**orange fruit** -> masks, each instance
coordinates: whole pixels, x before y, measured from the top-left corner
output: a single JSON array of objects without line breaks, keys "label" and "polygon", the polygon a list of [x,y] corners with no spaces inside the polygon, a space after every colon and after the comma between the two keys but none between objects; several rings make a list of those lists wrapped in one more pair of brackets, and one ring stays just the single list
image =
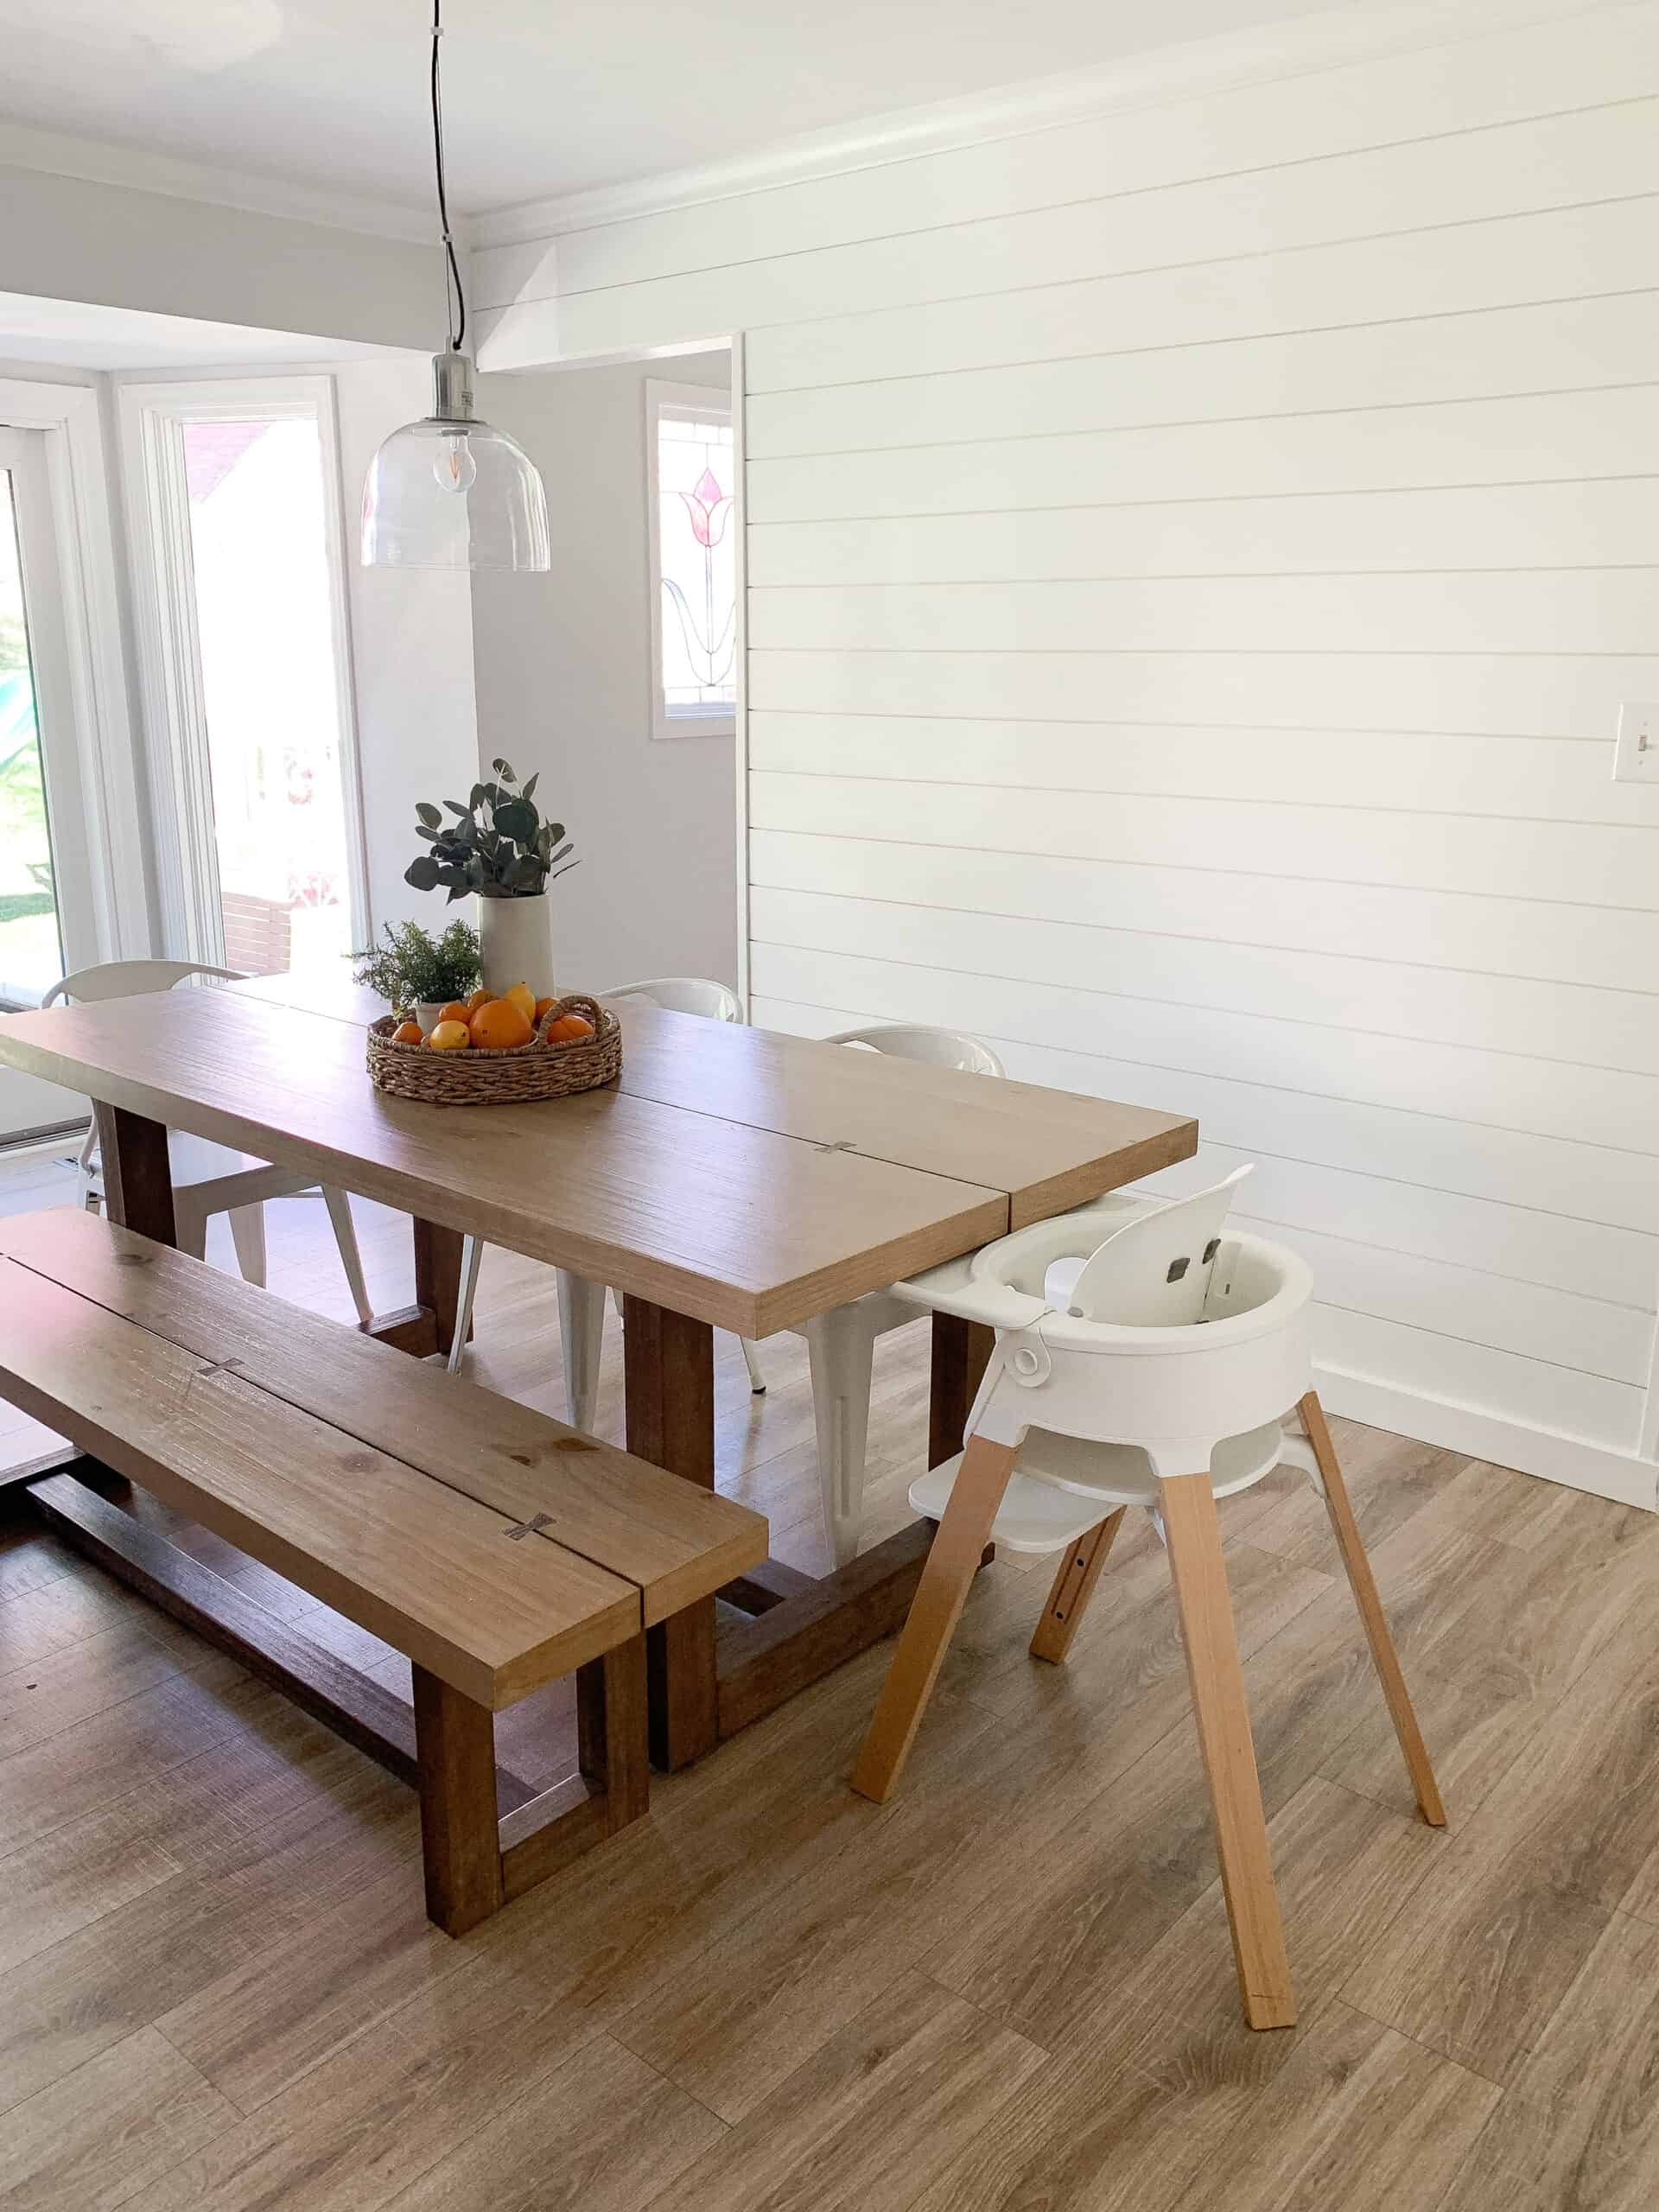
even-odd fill
[{"label": "orange fruit", "polygon": [[553,1006],[558,1002],[556,997],[550,995],[539,998],[535,1002],[533,1019],[538,1024]]},{"label": "orange fruit", "polygon": [[489,1001],[476,1011],[471,1020],[471,1040],[480,1048],[499,1050],[516,1048],[530,1042],[533,1033],[531,1022],[515,999],[509,997]]},{"label": "orange fruit", "polygon": [[459,1001],[447,1003],[440,1010],[437,1016],[437,1025],[450,1022],[458,1022],[464,1026],[468,1022],[470,1016],[467,1005]]},{"label": "orange fruit", "polygon": [[427,1044],[435,1051],[450,1051],[466,1049],[473,1040],[465,1021],[445,1018],[436,1024],[426,1039]]},{"label": "orange fruit", "polygon": [[560,1017],[548,1027],[545,1034],[550,1042],[561,1043],[590,1037],[593,1033],[593,1026],[583,1018],[573,1013]]},{"label": "orange fruit", "polygon": [[470,994],[466,1001],[466,1006],[468,1014],[476,1011],[482,1005],[489,1002],[496,996],[495,993],[480,985]]},{"label": "orange fruit", "polygon": [[392,1033],[392,1040],[403,1044],[420,1045],[425,1041],[423,1033],[417,1021],[410,1020],[404,1022]]},{"label": "orange fruit", "polygon": [[503,996],[518,1007],[527,1022],[534,1022],[537,1001],[536,995],[526,982],[519,982],[512,986]]}]

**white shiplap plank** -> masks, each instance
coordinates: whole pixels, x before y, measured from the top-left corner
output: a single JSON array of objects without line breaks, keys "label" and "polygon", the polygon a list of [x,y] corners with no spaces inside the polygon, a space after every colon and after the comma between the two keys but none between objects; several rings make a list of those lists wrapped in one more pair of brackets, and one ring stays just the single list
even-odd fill
[{"label": "white shiplap plank", "polygon": [[1654,553],[1652,518],[1659,478],[1630,478],[1333,494],[1287,493],[1255,499],[1126,503],[1024,511],[755,524],[749,532],[749,575],[753,587],[1196,575],[1639,566]]},{"label": "white shiplap plank", "polygon": [[1404,963],[1378,954],[1363,959],[1077,924],[950,911],[755,886],[751,893],[751,934],[757,942],[879,958],[901,945],[906,962],[963,974],[1062,984],[1076,989],[1201,1008],[1259,1014],[1308,1023],[1659,1075],[1659,1001],[1653,990],[1624,992]]},{"label": "white shiplap plank", "polygon": [[1575,1067],[1562,1063],[1319,1027],[1281,1020],[1086,994],[1055,985],[969,976],[906,964],[756,944],[753,961],[753,988],[763,996],[869,1007],[883,1019],[920,1020],[1026,1041],[1140,1060],[1172,1070],[1213,1071],[1240,1080],[1342,1096],[1619,1150],[1628,1156],[1631,1175],[1651,1175],[1659,1145],[1659,1079]]},{"label": "white shiplap plank", "polygon": [[1304,78],[1255,84],[1205,97],[1174,97],[1098,118],[988,136],[983,142],[917,156],[880,159],[835,174],[567,232],[558,242],[535,240],[475,252],[472,273],[480,306],[550,296],[556,281],[569,293],[630,285],[673,274],[1015,213],[1310,161],[1356,149],[1514,123],[1659,92],[1659,29],[1645,6],[1611,9],[1595,21],[1544,22],[1493,37],[1465,36],[1430,48],[1320,70],[1314,99]]},{"label": "white shiplap plank", "polygon": [[766,712],[749,718],[749,757],[755,771],[1313,804],[1363,806],[1659,827],[1659,784],[1611,780],[1612,741],[1309,730],[1042,723]]},{"label": "white shiplap plank", "polygon": [[1436,485],[1507,484],[1659,473],[1659,384],[1647,383],[1586,394],[1568,392],[1321,414],[918,447],[907,450],[751,461],[746,476],[751,515],[758,524],[914,514],[964,514],[1056,506],[1413,489]]},{"label": "white shiplap plank", "polygon": [[[1553,1223],[1559,1233],[1555,1270],[1573,1268],[1582,1235],[1650,1237],[1659,1234],[1659,1175],[1634,1168],[1628,1154],[1599,1147],[1475,1124],[1456,1119],[1179,1068],[997,1037],[995,1046],[1016,1078],[1166,1111],[1192,1113],[1219,1150],[1243,1158],[1341,1171],[1394,1188],[1414,1187],[1431,1207],[1445,1199],[1486,1201],[1510,1223],[1531,1217],[1541,1238]],[[859,1023],[897,1016],[864,1005],[817,1006],[758,993],[751,1005],[755,1023],[795,1034],[822,1036]],[[1640,1303],[1641,1269],[1627,1255],[1607,1268],[1632,1303]],[[1478,1240],[1452,1255],[1469,1262],[1497,1249],[1492,1230],[1485,1224]],[[1511,1271],[1541,1280],[1567,1280],[1535,1259]],[[989,1034],[988,1020],[980,1020],[977,1033]]]},{"label": "white shiplap plank", "polygon": [[755,774],[751,777],[753,826],[830,836],[882,836],[898,842],[1196,868],[1510,896],[1524,887],[1568,904],[1659,909],[1659,874],[1653,867],[1655,838],[1648,829],[1562,823],[1548,834],[1548,882],[1538,881],[1536,825],[1493,818],[1226,803],[1136,795],[1096,794]]},{"label": "white shiplap plank", "polygon": [[[1248,336],[1435,317],[1529,302],[1563,302],[1659,285],[1659,238],[1652,201],[1631,199],[1187,267],[1165,268],[1046,287],[1019,288],[963,300],[876,308],[825,320],[778,321],[758,286],[734,319],[748,330],[748,381],[755,393],[868,380],[874,372],[901,377],[1057,358],[1208,343]],[[643,341],[639,334],[664,326],[629,290],[561,302],[561,319],[573,353]],[[679,337],[705,336],[723,327],[712,302],[685,303]]]},{"label": "white shiplap plank", "polygon": [[1430,341],[1409,321],[1243,339],[1201,347],[1166,347],[912,377],[874,373],[868,382],[756,396],[749,404],[745,446],[751,460],[896,448],[983,438],[992,425],[998,438],[1438,402],[1636,383],[1649,376],[1659,343],[1659,293],[1640,292],[1439,317]]},{"label": "white shiplap plank", "polygon": [[[722,327],[736,329],[1084,282],[1151,269],[1226,265],[1248,257],[1288,254],[1351,240],[1511,218],[1523,212],[1629,199],[1652,190],[1651,149],[1659,101],[1637,101],[1332,156],[1313,162],[990,218],[643,281],[626,288],[632,310],[677,328],[690,315],[713,314]],[[614,300],[613,289],[584,294],[574,282],[574,245],[564,251],[561,298],[576,324],[591,302]]]},{"label": "white shiplap plank", "polygon": [[749,868],[753,885],[984,915],[1053,920],[1265,948],[1289,948],[1359,959],[1382,957],[1421,966],[1586,984],[1615,991],[1649,992],[1659,973],[1659,912],[1579,906],[1566,916],[1559,902],[1520,895],[1466,894],[1328,880],[1300,880],[1225,869],[1182,869],[1138,861],[1113,862],[885,840],[876,817],[872,836],[855,837],[753,829]]},{"label": "white shiplap plank", "polygon": [[1314,648],[1301,652],[1075,653],[751,652],[748,696],[752,708],[856,714],[1220,725],[1602,739],[1613,735],[1618,702],[1659,699],[1659,656],[1507,657],[1473,651],[1455,655],[1329,654]]},{"label": "white shiplap plank", "polygon": [[756,650],[1084,652],[1297,652],[1309,638],[1331,652],[1642,653],[1659,637],[1659,567],[1611,572],[1580,569],[1449,574],[1005,582],[755,588],[749,596],[749,640]]}]

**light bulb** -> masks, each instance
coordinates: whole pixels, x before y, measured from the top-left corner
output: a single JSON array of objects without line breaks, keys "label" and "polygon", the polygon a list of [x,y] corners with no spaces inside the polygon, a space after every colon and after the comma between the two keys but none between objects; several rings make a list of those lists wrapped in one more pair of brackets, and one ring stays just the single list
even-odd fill
[{"label": "light bulb", "polygon": [[467,435],[461,433],[443,437],[433,464],[434,476],[442,490],[463,495],[474,485],[478,467]]}]

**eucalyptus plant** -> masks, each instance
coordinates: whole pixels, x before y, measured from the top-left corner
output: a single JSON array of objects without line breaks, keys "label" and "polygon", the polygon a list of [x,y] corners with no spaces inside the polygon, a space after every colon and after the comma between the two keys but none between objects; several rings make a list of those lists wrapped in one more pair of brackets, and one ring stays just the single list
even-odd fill
[{"label": "eucalyptus plant", "polygon": [[467,804],[450,798],[442,803],[451,820],[435,804],[416,804],[416,832],[430,848],[410,862],[404,880],[418,890],[446,887],[450,903],[471,894],[491,899],[543,895],[550,879],[576,865],[563,823],[545,822],[532,800],[540,772],[532,774],[520,790],[514,771],[504,759],[492,761],[495,781],[474,783]]}]

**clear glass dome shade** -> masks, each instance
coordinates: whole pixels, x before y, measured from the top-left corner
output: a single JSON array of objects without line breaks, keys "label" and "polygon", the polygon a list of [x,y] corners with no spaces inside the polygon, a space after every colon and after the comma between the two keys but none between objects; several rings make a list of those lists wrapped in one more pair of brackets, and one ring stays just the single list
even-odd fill
[{"label": "clear glass dome shade", "polygon": [[379,447],[365,480],[360,558],[365,565],[456,569],[501,569],[545,572],[551,564],[546,499],[540,474],[514,439],[472,416],[470,364],[454,353],[435,360],[437,412],[394,431]]}]

